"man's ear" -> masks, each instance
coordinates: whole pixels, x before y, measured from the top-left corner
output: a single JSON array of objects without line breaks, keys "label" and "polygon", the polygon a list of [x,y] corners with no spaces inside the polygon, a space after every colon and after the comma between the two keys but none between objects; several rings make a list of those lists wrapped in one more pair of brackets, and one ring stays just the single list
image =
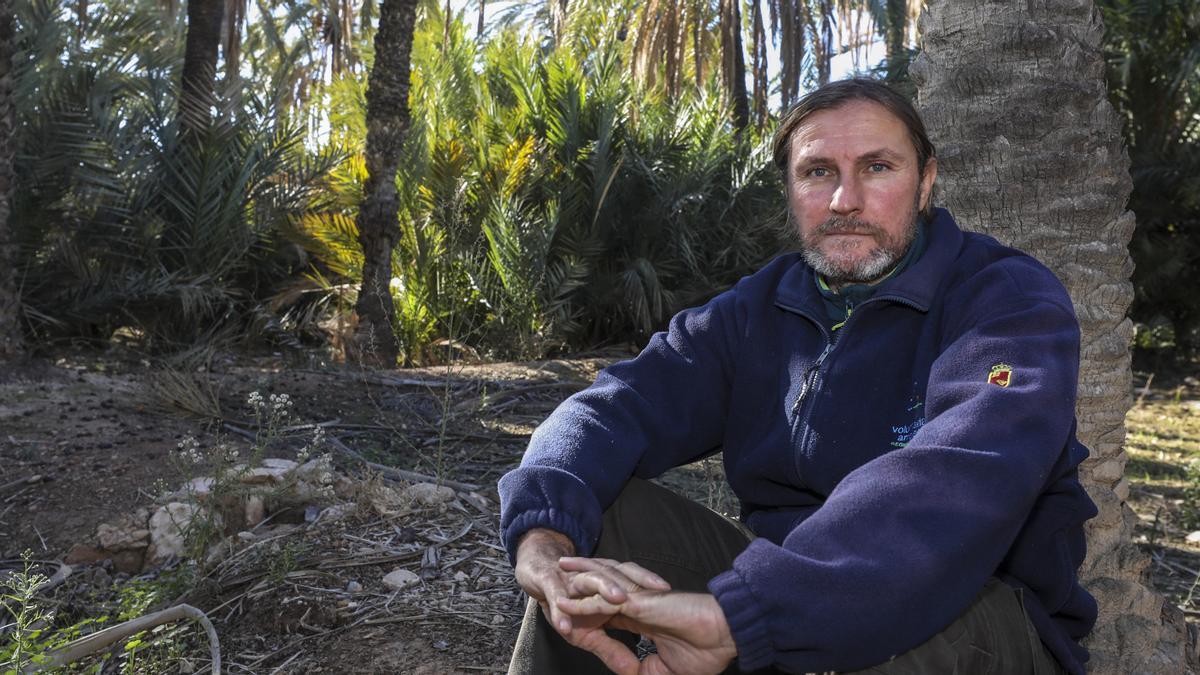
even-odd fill
[{"label": "man's ear", "polygon": [[925,212],[929,206],[933,188],[937,174],[937,158],[932,156],[927,159],[922,176],[921,176],[919,189],[920,193],[919,205],[918,212]]}]

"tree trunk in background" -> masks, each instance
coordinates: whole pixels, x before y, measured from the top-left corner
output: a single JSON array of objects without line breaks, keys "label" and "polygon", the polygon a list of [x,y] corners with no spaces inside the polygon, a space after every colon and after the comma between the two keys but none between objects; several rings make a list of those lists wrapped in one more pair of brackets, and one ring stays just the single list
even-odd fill
[{"label": "tree trunk in background", "polygon": [[887,22],[886,31],[887,61],[887,73],[886,78],[888,82],[897,82],[903,79],[908,69],[908,51],[905,44],[908,16],[908,0],[887,0],[886,7]]},{"label": "tree trunk in background", "polygon": [[0,360],[7,360],[24,352],[20,320],[20,304],[15,269],[16,252],[9,220],[13,182],[14,133],[15,129],[15,107],[12,97],[12,46],[14,37],[13,0],[0,0]]},{"label": "tree trunk in background", "polygon": [[409,125],[410,56],[416,12],[416,0],[384,0],[380,9],[379,28],[374,41],[376,57],[369,77],[366,117],[367,133],[365,156],[368,175],[364,188],[364,197],[357,220],[358,236],[364,255],[363,280],[356,307],[359,320],[356,339],[360,359],[387,367],[395,366],[399,349],[393,328],[395,311],[390,292],[393,250],[399,236],[398,217],[399,203],[395,181],[402,144]]},{"label": "tree trunk in background", "polygon": [[741,0],[721,0],[720,8],[721,12],[720,20],[722,65],[722,77],[725,91],[731,106],[734,126],[738,129],[743,129],[749,124],[749,105],[745,81],[746,73],[739,6]]},{"label": "tree trunk in background", "polygon": [[182,134],[187,135],[207,124],[215,101],[215,80],[218,50],[220,44],[225,0],[189,0],[187,7],[187,29],[179,105],[179,116]]},{"label": "tree trunk in background", "polygon": [[1107,100],[1101,44],[1103,28],[1092,0],[1041,0],[1033,4],[990,0],[930,0],[921,20],[923,51],[910,67],[922,111],[939,156],[938,201],[947,206],[965,228],[985,232],[1038,257],[1058,275],[1071,293],[1083,332],[1078,407],[1079,437],[1093,453],[1081,468],[1081,479],[1101,511],[1088,525],[1089,555],[1081,570],[1083,584],[1100,602],[1100,619],[1086,644],[1092,655],[1088,671],[1103,674],[1184,672],[1187,633],[1181,612],[1140,581],[1148,561],[1131,541],[1135,516],[1125,503],[1130,487],[1124,479],[1124,419],[1131,402],[1130,323],[1125,314],[1133,298],[1128,244],[1134,228],[1134,215],[1125,208],[1132,186],[1118,118]]}]

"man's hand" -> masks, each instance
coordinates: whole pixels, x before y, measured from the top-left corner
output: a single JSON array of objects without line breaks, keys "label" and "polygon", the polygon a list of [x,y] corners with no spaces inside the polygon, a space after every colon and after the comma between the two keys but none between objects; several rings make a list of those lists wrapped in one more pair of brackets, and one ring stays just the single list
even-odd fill
[{"label": "man's hand", "polygon": [[629,562],[621,564],[624,570],[603,570],[611,561],[600,561],[581,558],[564,558],[560,564],[563,568],[577,573],[567,585],[573,597],[563,597],[556,602],[563,613],[595,622],[600,617],[607,617],[607,625],[639,634],[654,641],[658,652],[639,664],[628,649],[619,644],[620,650],[606,649],[604,653],[593,650],[609,668],[621,675],[700,675],[721,673],[736,656],[736,648],[722,609],[711,594],[629,589],[620,594],[612,592],[612,574],[627,575],[631,565],[645,571]]},{"label": "man's hand", "polygon": [[645,588],[668,590],[670,585],[656,575],[632,563],[619,564],[615,561],[568,557],[574,553],[573,543],[564,535],[549,529],[533,529],[523,535],[518,545],[514,572],[519,585],[538,602],[550,623],[570,644],[594,653],[617,673],[637,672],[638,661],[625,645],[609,636],[604,630],[611,613],[568,614],[558,604],[571,596],[571,583],[578,575],[560,564],[561,560],[584,561],[612,570],[587,576],[587,588],[602,587],[607,597],[619,602],[626,600],[626,593]]}]

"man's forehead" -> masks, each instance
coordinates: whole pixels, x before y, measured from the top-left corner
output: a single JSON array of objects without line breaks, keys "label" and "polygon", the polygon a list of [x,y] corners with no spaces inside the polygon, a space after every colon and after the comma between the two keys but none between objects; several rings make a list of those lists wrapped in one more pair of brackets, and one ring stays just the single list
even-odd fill
[{"label": "man's forehead", "polygon": [[836,107],[815,112],[797,126],[791,137],[791,154],[794,160],[806,159],[832,152],[859,156],[892,155],[899,157],[916,157],[916,150],[902,120],[881,105],[870,101],[852,101]]}]

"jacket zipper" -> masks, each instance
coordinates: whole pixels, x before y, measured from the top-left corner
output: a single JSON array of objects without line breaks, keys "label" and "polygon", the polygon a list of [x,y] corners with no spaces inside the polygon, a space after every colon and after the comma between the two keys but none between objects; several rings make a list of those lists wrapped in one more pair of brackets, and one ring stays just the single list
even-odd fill
[{"label": "jacket zipper", "polygon": [[800,407],[815,383],[816,377],[821,366],[834,348],[835,343],[832,339],[827,342],[826,347],[814,363],[810,365],[806,372],[800,391],[792,407],[793,416],[799,413]]},{"label": "jacket zipper", "polygon": [[807,312],[790,306],[779,304],[782,308],[805,317],[817,324],[827,341],[827,345],[818,357],[807,370],[799,393],[791,409],[793,416],[798,415],[804,402],[815,386],[821,367],[830,355],[839,341],[839,337],[844,335],[848,329],[855,310],[860,310],[862,306],[879,301],[891,301],[923,312],[923,308],[909,300],[894,296],[878,296],[867,299],[861,306],[851,308],[840,328],[838,333],[831,334]]}]

